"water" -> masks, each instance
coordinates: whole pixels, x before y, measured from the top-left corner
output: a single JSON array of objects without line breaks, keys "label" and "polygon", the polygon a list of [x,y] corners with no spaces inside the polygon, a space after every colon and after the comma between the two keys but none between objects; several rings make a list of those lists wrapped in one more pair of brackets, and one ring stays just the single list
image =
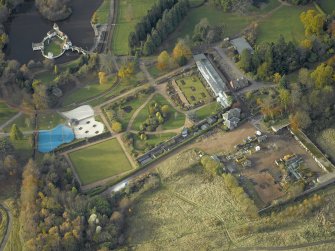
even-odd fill
[{"label": "water", "polygon": [[39,131],[38,138],[38,151],[42,153],[47,153],[52,151],[58,147],[59,146],[65,143],[69,143],[73,141],[75,137],[74,133],[73,133],[72,129],[64,125],[61,124],[56,127],[50,130],[43,130]]},{"label": "water", "polygon": [[[26,63],[31,59],[40,61],[44,59],[40,52],[32,50],[32,42],[41,42],[48,31],[52,29],[53,22],[48,21],[41,16],[36,9],[33,1],[28,1],[18,7],[12,15],[6,26],[7,33],[10,41],[5,51],[7,59],[15,59],[22,63]],[[94,12],[101,4],[103,0],[71,0],[73,14],[67,19],[63,21],[57,22],[61,30],[67,34],[74,45],[81,47],[88,50],[92,47],[94,39],[94,32],[90,23],[91,18]],[[67,52],[63,56],[56,60],[59,63],[67,62],[79,56],[77,53]]]}]

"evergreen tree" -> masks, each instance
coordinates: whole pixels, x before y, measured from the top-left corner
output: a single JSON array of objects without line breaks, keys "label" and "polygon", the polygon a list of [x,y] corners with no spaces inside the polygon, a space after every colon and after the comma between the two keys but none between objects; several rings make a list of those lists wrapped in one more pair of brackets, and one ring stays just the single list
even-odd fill
[{"label": "evergreen tree", "polygon": [[155,48],[155,46],[152,39],[151,35],[148,34],[147,39],[143,47],[143,54],[146,56],[150,55],[154,52]]},{"label": "evergreen tree", "polygon": [[13,124],[10,131],[10,138],[12,142],[16,140],[21,140],[23,139],[23,135],[22,133],[16,124]]}]

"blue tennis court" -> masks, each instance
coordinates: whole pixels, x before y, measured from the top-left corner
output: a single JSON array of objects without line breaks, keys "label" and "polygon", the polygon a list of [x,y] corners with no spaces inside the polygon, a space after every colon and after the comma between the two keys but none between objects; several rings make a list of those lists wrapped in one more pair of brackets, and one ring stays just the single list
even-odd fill
[{"label": "blue tennis court", "polygon": [[52,151],[62,144],[71,142],[74,140],[75,136],[71,128],[68,127],[64,125],[58,125],[58,126],[50,130],[43,130],[39,131],[38,138],[38,151],[43,153],[47,153]]}]

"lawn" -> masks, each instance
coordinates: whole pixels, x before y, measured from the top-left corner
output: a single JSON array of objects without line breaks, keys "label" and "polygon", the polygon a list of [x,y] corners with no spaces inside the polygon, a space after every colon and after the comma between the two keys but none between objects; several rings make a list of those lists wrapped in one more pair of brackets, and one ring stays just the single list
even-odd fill
[{"label": "lawn", "polygon": [[69,156],[83,185],[89,184],[106,178],[121,174],[132,169],[132,167],[127,158],[120,145],[116,139],[112,139],[102,143],[96,144],[80,150],[70,153]]},{"label": "lawn", "polygon": [[86,86],[76,90],[68,95],[67,95],[63,101],[63,106],[68,106],[72,104],[75,105],[78,103],[83,102],[88,99],[96,96],[101,94],[107,90],[112,87],[116,80],[116,78],[114,77],[109,78],[109,79],[108,83],[102,85],[98,83],[90,84],[86,85]]},{"label": "lawn", "polygon": [[162,134],[148,135],[147,136],[147,140],[141,140],[137,134],[133,134],[134,144],[133,143],[134,150],[135,150],[143,154],[148,147],[152,148],[159,144],[160,143],[165,141],[175,136],[177,134],[171,133],[160,133]]},{"label": "lawn", "polygon": [[[53,56],[57,56],[61,54],[63,50],[62,48],[64,43],[64,41],[56,36],[52,39],[51,40],[49,44],[48,45],[46,41],[44,44],[44,52],[47,56],[49,52],[53,54]],[[49,41],[48,39],[47,41]]]},{"label": "lawn", "polygon": [[312,5],[300,7],[296,6],[282,6],[280,9],[276,11],[270,16],[261,22],[258,27],[258,32],[256,44],[263,42],[273,42],[277,41],[280,35],[283,35],[286,41],[292,41],[298,43],[304,38],[304,29],[303,25],[300,20],[300,14],[308,9],[315,8]]},{"label": "lawn", "polygon": [[39,129],[51,129],[60,124],[64,124],[66,121],[59,113],[55,112],[54,113],[50,113],[38,115],[38,125]]},{"label": "lawn", "polygon": [[34,78],[40,80],[41,82],[45,84],[49,84],[51,82],[55,79],[55,75],[50,71],[47,70],[47,71],[42,72],[35,75]]},{"label": "lawn", "polygon": [[101,24],[105,24],[109,22],[108,21],[110,10],[110,0],[104,0],[100,7],[96,10],[97,19],[97,23]]},{"label": "lawn", "polygon": [[11,108],[5,103],[4,102],[0,102],[0,122],[1,126],[3,124],[11,118],[16,114],[17,114],[17,111]]},{"label": "lawn", "polygon": [[153,78],[156,78],[163,75],[168,73],[174,69],[159,70],[156,65],[156,64],[153,65],[147,68],[149,73],[150,73]]},{"label": "lawn", "polygon": [[195,75],[192,76],[186,77],[185,77],[176,81],[178,86],[183,93],[187,100],[191,105],[194,105],[201,101],[208,101],[211,97],[199,77]]},{"label": "lawn", "polygon": [[133,31],[135,26],[140,20],[147,12],[156,1],[157,0],[120,0],[118,9],[116,25],[113,33],[112,50],[116,55],[125,55],[129,53],[128,46],[128,37],[131,31]]},{"label": "lawn", "polygon": [[331,14],[335,9],[335,1],[333,0],[319,0],[318,3],[322,9],[324,11],[328,14]]},{"label": "lawn", "polygon": [[213,102],[209,104],[204,106],[196,111],[195,114],[197,118],[197,119],[202,120],[212,115],[217,113],[217,108],[221,106],[216,102]]},{"label": "lawn", "polygon": [[158,94],[152,98],[152,99],[138,114],[133,123],[132,128],[134,130],[140,130],[141,124],[147,119],[148,115],[148,109],[150,102],[154,101],[163,106],[164,105],[168,105],[170,108],[169,116],[166,122],[162,125],[158,127],[158,130],[164,130],[175,129],[179,128],[183,126],[185,122],[185,115],[175,110],[166,99],[162,96]]},{"label": "lawn", "polygon": [[252,17],[248,16],[241,16],[237,14],[226,13],[206,4],[198,8],[191,9],[185,18],[176,30],[170,35],[168,40],[164,44],[164,48],[172,49],[179,38],[185,38],[188,34],[191,38],[195,25],[199,23],[202,18],[207,18],[211,25],[224,25],[224,37],[230,37],[240,32],[244,28],[252,21]]},{"label": "lawn", "polygon": [[15,124],[19,127],[21,131],[32,131],[34,128],[34,123],[32,115],[23,114],[17,118],[11,123],[4,128],[4,132],[9,132],[13,124]]},{"label": "lawn", "polygon": [[[106,111],[107,117],[111,120],[117,119],[122,125],[123,129],[126,129],[130,120],[134,113],[147,99],[149,95],[142,92],[143,93],[140,93],[136,96],[127,96],[129,97],[122,100],[130,100],[125,102],[123,101],[122,104],[117,104],[113,103],[108,105],[104,107],[105,113]],[[107,116],[112,112],[108,112],[112,110],[113,116]],[[119,100],[118,103],[120,102]]]}]

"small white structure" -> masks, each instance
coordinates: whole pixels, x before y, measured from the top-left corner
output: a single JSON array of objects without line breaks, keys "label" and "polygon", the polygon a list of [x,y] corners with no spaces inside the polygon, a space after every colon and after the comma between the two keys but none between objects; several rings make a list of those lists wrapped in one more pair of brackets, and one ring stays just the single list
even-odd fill
[{"label": "small white structure", "polygon": [[68,121],[69,125],[73,130],[76,138],[78,139],[85,138],[89,138],[100,134],[104,132],[104,124],[95,120],[95,116],[94,111],[92,107],[88,105],[84,105],[70,111],[61,113],[61,115],[65,117]]}]

